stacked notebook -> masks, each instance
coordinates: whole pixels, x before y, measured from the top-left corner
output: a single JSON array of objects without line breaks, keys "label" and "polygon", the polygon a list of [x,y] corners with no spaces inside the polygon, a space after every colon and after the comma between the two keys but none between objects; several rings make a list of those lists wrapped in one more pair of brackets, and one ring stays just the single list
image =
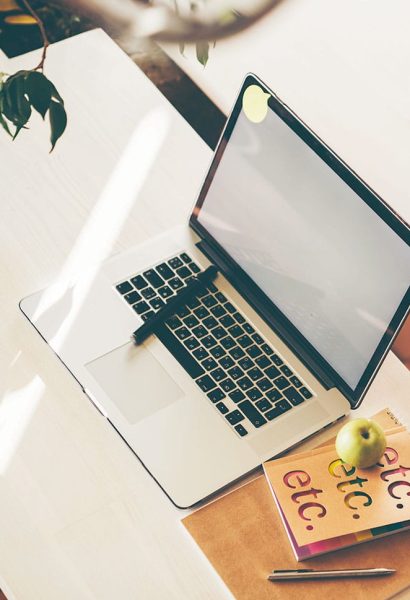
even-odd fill
[{"label": "stacked notebook", "polygon": [[346,464],[337,457],[334,444],[311,451],[264,463],[264,470],[295,557],[298,561],[375,539],[410,528],[410,433],[404,428],[396,428],[387,433],[387,448],[379,463],[370,469],[357,469]]},{"label": "stacked notebook", "polygon": [[[376,536],[372,542],[327,553],[320,556],[311,556],[308,561],[296,562],[294,553],[265,476],[262,475],[191,514],[182,521],[184,525],[237,600],[299,600],[302,593],[304,600],[315,600],[325,594],[333,600],[352,598],[356,600],[383,600],[410,586],[409,552],[410,544],[410,530],[403,531],[387,539]],[[398,571],[392,576],[383,578],[347,579],[342,582],[335,580],[294,582],[268,582],[267,575],[273,569],[309,568],[318,569],[370,568],[375,566],[392,568]],[[374,417],[387,431],[399,424],[390,411],[385,410]],[[410,488],[401,487],[400,494],[410,500],[405,494]],[[285,459],[294,460],[295,455],[290,455]],[[410,473],[402,480],[410,481]]]}]

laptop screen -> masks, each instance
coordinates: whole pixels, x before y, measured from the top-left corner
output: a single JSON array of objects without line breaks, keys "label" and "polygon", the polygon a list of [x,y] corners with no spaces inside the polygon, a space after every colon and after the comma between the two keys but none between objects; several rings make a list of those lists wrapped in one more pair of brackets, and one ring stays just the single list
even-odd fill
[{"label": "laptop screen", "polygon": [[221,140],[226,146],[195,214],[200,224],[266,295],[351,389],[355,389],[408,289],[410,278],[410,249],[404,240],[337,175],[335,171],[270,108],[262,122],[250,122],[241,107],[228,141]]}]

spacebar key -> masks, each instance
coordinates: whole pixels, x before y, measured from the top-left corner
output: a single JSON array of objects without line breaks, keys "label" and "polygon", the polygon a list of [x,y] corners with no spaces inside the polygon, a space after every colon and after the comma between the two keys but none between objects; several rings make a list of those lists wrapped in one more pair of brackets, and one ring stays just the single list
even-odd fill
[{"label": "spacebar key", "polygon": [[267,422],[266,420],[253,405],[250,401],[246,400],[237,405],[237,406],[255,427],[258,428],[265,424]]},{"label": "spacebar key", "polygon": [[204,374],[204,369],[189,353],[186,349],[165,325],[159,325],[155,330],[155,334],[164,345],[193,379],[194,379]]}]

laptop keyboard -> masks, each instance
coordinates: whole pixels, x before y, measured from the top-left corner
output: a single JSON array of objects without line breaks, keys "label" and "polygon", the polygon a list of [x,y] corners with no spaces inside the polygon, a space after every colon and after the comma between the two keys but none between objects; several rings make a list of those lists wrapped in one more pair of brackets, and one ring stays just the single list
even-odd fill
[{"label": "laptop keyboard", "polygon": [[[244,437],[253,430],[261,427],[312,397],[313,393],[293,370],[253,327],[231,301],[214,284],[210,284],[202,293],[179,309],[156,330],[155,334],[173,355],[239,436]],[[132,309],[145,321],[153,315],[201,270],[187,253],[183,253],[116,285],[116,289]]]}]

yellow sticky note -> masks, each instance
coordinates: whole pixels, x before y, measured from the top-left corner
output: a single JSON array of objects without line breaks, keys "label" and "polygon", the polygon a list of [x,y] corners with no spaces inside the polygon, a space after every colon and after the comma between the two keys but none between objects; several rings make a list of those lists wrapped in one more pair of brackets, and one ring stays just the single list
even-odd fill
[{"label": "yellow sticky note", "polygon": [[259,85],[250,85],[245,91],[243,95],[242,102],[244,113],[251,122],[256,123],[262,122],[266,117],[268,109],[268,101],[270,94],[265,92]]}]

